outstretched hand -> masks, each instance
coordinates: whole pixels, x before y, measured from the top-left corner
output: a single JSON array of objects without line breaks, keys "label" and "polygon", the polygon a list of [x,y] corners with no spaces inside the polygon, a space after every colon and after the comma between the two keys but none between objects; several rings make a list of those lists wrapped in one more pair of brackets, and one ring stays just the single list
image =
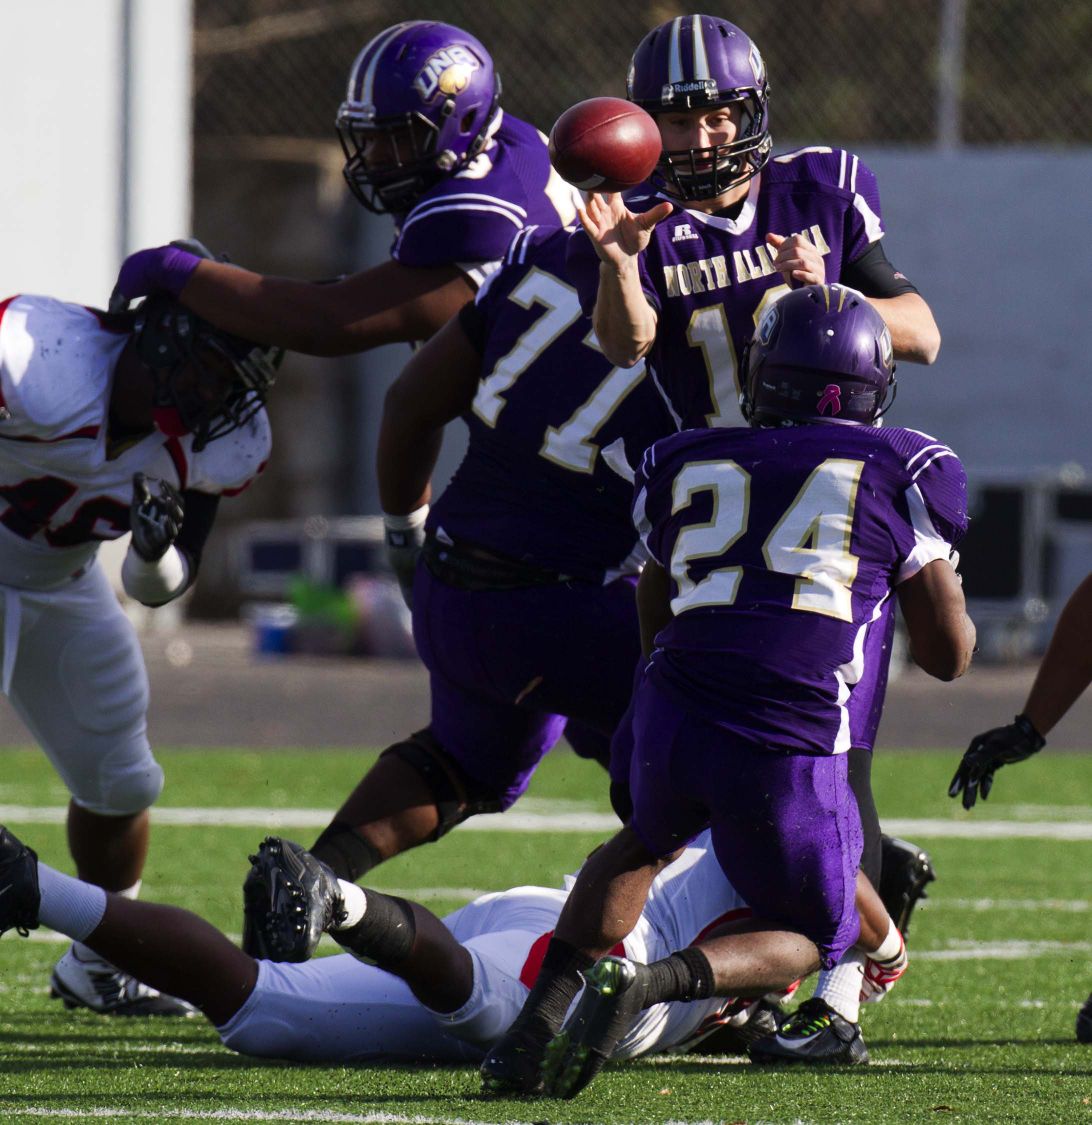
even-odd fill
[{"label": "outstretched hand", "polygon": [[1045,744],[1045,740],[1025,716],[1020,715],[1009,725],[990,730],[974,738],[964,755],[948,789],[948,795],[954,799],[962,793],[963,809],[972,809],[979,795],[986,800],[992,787],[995,772],[1003,765],[1022,761],[1040,750]]},{"label": "outstretched hand", "polygon": [[620,193],[590,193],[586,207],[577,210],[582,225],[592,242],[600,259],[609,264],[622,267],[646,248],[656,225],[671,215],[674,210],[673,205],[666,201],[643,213],[635,213],[628,210]]},{"label": "outstretched hand", "polygon": [[108,306],[108,311],[112,313],[124,312],[132,300],[160,291],[176,297],[180,295],[191,275],[203,259],[180,246],[170,245],[140,250],[129,255],[122,264]]}]

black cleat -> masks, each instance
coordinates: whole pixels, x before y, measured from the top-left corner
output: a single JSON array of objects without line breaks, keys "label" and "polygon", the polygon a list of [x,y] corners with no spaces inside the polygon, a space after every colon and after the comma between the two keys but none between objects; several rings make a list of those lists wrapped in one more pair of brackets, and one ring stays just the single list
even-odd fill
[{"label": "black cleat", "polygon": [[609,956],[603,958],[584,973],[585,987],[578,1003],[562,1030],[547,1046],[543,1069],[544,1086],[548,1095],[567,1099],[573,1097],[586,1087],[602,1068],[644,1007],[647,992],[645,966],[621,957]]},{"label": "black cleat", "polygon": [[1092,1044],[1092,993],[1078,1012],[1076,1023],[1076,1037],[1078,1042]]},{"label": "black cleat", "polygon": [[869,1063],[869,1056],[858,1024],[852,1023],[836,1013],[824,1000],[814,997],[804,1003],[784,1021],[776,1035],[766,1037],[752,1044],[749,1051],[752,1062],[759,1064],[825,1064],[856,1065]]},{"label": "black cleat", "polygon": [[541,1095],[543,1091],[542,1063],[549,1036],[548,1032],[536,1033],[526,1028],[520,1028],[514,1025],[491,1047],[480,1068],[483,1093],[504,1097]]},{"label": "black cleat", "polygon": [[29,930],[38,928],[38,913],[40,902],[36,853],[26,846],[5,827],[0,826],[0,935],[13,928],[22,936],[27,937]]},{"label": "black cleat", "polygon": [[929,854],[918,846],[905,840],[884,835],[881,839],[882,845],[882,860],[880,884],[878,892],[884,905],[904,939],[907,939],[910,917],[918,901],[927,897],[925,886],[937,878]]},{"label": "black cleat", "polygon": [[249,857],[252,865],[243,886],[244,902],[243,950],[255,958],[284,962],[304,962],[312,956],[323,933],[344,916],[343,902],[334,873],[297,843],[271,835],[261,843],[257,854]]}]

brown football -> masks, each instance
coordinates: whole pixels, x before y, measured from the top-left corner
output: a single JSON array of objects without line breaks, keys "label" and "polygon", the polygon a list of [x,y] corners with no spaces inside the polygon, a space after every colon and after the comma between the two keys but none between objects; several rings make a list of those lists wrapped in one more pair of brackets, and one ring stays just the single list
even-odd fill
[{"label": "brown football", "polygon": [[654,169],[661,153],[661,139],[655,120],[640,107],[623,99],[611,97],[596,97],[578,103],[564,112],[555,123],[549,137],[549,154],[553,166],[566,181],[585,191],[614,192],[625,190],[646,181]]}]

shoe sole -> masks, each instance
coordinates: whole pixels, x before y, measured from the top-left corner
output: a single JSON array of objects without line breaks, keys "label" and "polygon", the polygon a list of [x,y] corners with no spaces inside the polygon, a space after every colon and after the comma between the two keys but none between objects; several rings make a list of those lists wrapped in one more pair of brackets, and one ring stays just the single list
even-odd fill
[{"label": "shoe sole", "polygon": [[585,975],[586,989],[572,1017],[572,1028],[561,1032],[547,1045],[543,1067],[544,1088],[550,1096],[570,1099],[582,1090],[599,1072],[607,1060],[601,1051],[589,1045],[607,1035],[626,981],[621,963],[612,959],[595,964]]},{"label": "shoe sole", "polygon": [[[277,838],[267,838],[260,847],[257,855],[251,857],[252,868],[244,883],[244,931],[243,951],[257,959],[298,963],[308,960],[313,951],[309,949],[305,932],[301,935],[293,922],[270,905],[275,902],[303,903],[306,897],[297,879],[285,868],[297,859]],[[294,863],[302,874],[302,865]]]}]

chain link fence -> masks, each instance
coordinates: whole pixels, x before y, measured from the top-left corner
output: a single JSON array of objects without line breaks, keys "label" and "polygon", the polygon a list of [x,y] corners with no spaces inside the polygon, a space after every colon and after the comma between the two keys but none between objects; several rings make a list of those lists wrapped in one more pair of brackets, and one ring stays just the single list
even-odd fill
[{"label": "chain link fence", "polygon": [[[631,52],[647,30],[687,9],[655,0],[595,4],[540,0],[436,0],[417,10],[395,0],[194,0],[194,232],[253,269],[302,277],[329,277],[363,268],[385,257],[390,221],[366,215],[345,189],[333,123],[352,61],[365,42],[394,21],[419,16],[445,20],[477,34],[496,59],[506,110],[547,130],[564,109],[583,97],[622,93]],[[1047,6],[1033,0],[742,0],[711,9],[744,27],[765,54],[772,88],[771,115],[776,150],[816,142],[852,147],[904,146],[926,152],[985,146],[1056,146],[1092,144],[1092,2]],[[332,361],[290,356],[270,406],[278,443],[263,484],[224,508],[197,594],[200,613],[225,612],[237,601],[228,566],[230,528],[244,520],[374,511],[372,434],[379,408],[370,388],[381,384],[382,361],[371,354],[358,360]]]},{"label": "chain link fence", "polygon": [[[816,139],[839,144],[984,145],[1092,144],[1092,3],[1046,6],[1035,0],[850,0],[741,0],[712,10],[744,27],[764,52],[771,81],[773,127],[778,144]],[[622,94],[630,53],[647,29],[688,10],[653,0],[601,5],[565,0],[527,0],[519,4],[483,3],[479,0],[437,0],[412,14],[396,0],[195,0],[195,129],[197,143],[243,137],[326,141],[333,138],[332,121],[351,62],[362,45],[383,27],[412,15],[449,21],[476,34],[493,54],[503,81],[505,108],[546,130],[561,111],[578,99],[601,94]]]}]

